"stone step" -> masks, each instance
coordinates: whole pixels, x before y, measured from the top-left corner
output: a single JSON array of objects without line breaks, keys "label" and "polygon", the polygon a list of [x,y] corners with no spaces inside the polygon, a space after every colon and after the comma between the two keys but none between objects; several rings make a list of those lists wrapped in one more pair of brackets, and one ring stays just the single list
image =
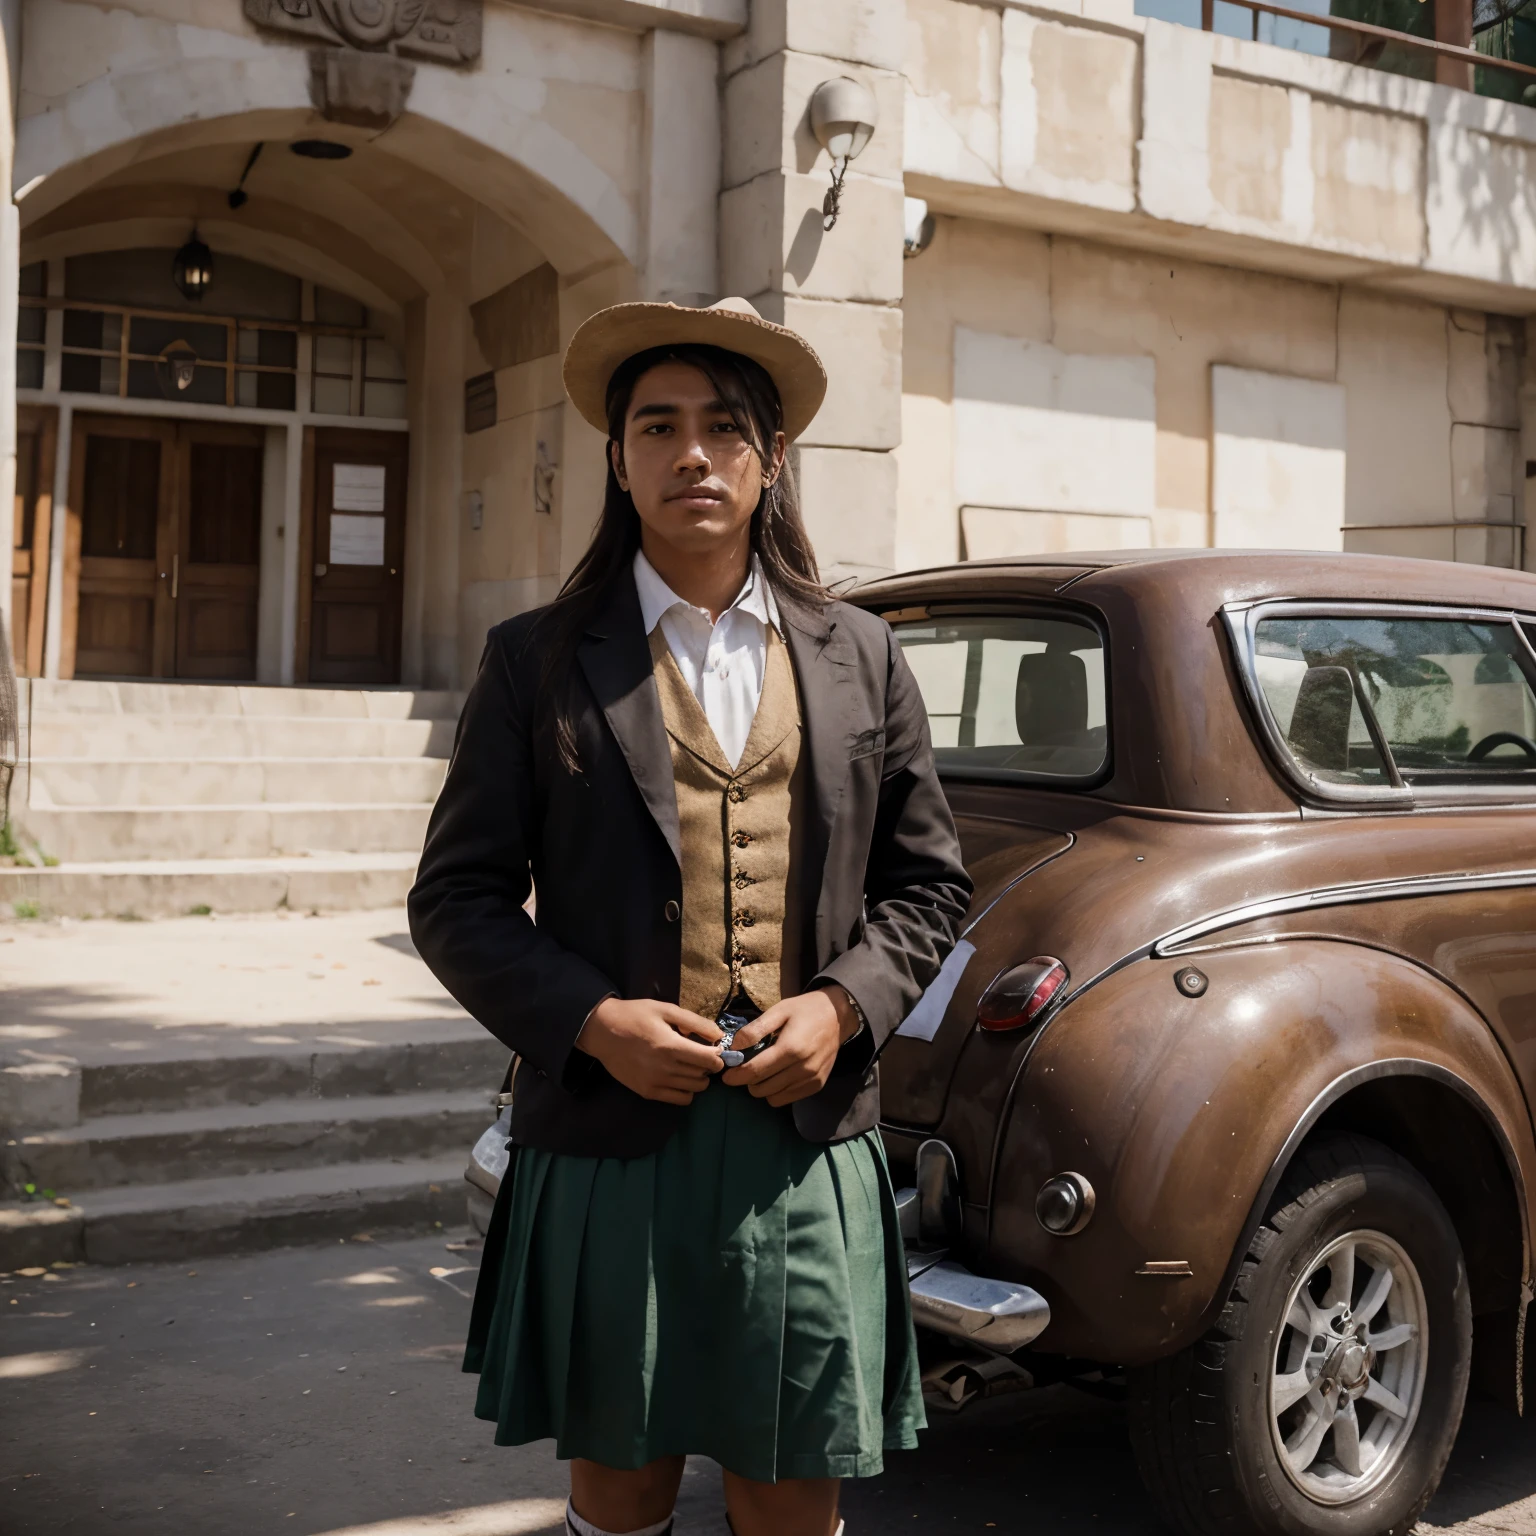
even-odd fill
[{"label": "stone step", "polygon": [[308,1043],[232,1051],[224,1040],[208,1041],[204,1055],[191,1055],[183,1044],[166,1047],[164,1056],[140,1051],[128,1059],[85,1061],[79,1065],[79,1117],[123,1116],[300,1099],[315,1101],[447,1091],[477,1093],[486,1105],[498,1089],[509,1058],[509,1049],[472,1021],[430,1019],[388,1029],[403,1038],[378,1043],[323,1035]]},{"label": "stone step", "polygon": [[259,859],[317,852],[372,853],[420,850],[432,806],[419,803],[356,805],[199,805],[30,808],[19,818],[24,838],[61,862],[103,862],[150,859]]},{"label": "stone step", "polygon": [[443,759],[421,756],[401,758],[371,757],[339,758],[160,759],[135,761],[32,758],[29,810],[70,807],[344,803],[431,803],[440,789],[447,765]]},{"label": "stone step", "polygon": [[78,1192],[217,1177],[260,1174],[340,1163],[368,1162],[390,1157],[421,1157],[458,1152],[463,1158],[495,1115],[489,1106],[497,1084],[467,1090],[406,1093],[343,1099],[280,1099],[254,1105],[227,1104],[206,1108],[94,1117],[74,1127],[13,1136],[0,1151],[0,1168],[13,1195],[29,1183],[73,1198]]},{"label": "stone step", "polygon": [[448,718],[329,718],[317,715],[126,713],[33,713],[30,723],[30,756],[42,759],[69,758],[108,761],[187,759],[354,758],[449,757],[456,723]]},{"label": "stone step", "polygon": [[201,912],[234,913],[278,910],[317,912],[372,909],[402,905],[414,879],[418,850],[367,854],[328,853],[304,857],[257,859],[157,859],[67,863],[54,868],[30,869],[0,867],[0,920],[10,917],[138,918],[176,917]]},{"label": "stone step", "polygon": [[184,1259],[397,1231],[426,1230],[434,1223],[460,1225],[467,1209],[464,1176],[470,1143],[461,1150],[430,1157],[311,1167],[253,1177],[219,1177],[93,1192],[64,1210],[47,1203],[0,1206],[0,1271],[64,1260],[105,1264]]},{"label": "stone step", "polygon": [[387,720],[421,719],[453,720],[462,706],[463,695],[451,691],[396,688],[349,688],[295,687],[155,681],[35,680],[22,682],[29,694],[32,717],[66,714],[95,715],[154,714],[248,716],[278,715]]}]

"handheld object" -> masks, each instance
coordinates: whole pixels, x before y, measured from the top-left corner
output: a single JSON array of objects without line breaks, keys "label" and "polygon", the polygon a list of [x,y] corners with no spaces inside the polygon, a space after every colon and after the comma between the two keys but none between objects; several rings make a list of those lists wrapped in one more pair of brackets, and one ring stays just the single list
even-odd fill
[{"label": "handheld object", "polygon": [[734,1049],[733,1044],[735,1035],[758,1016],[759,1010],[754,1009],[750,1012],[736,1011],[728,1004],[717,1017],[716,1023],[725,1036],[718,1044],[725,1068],[734,1068],[742,1065],[770,1045],[772,1036],[743,1051]]}]

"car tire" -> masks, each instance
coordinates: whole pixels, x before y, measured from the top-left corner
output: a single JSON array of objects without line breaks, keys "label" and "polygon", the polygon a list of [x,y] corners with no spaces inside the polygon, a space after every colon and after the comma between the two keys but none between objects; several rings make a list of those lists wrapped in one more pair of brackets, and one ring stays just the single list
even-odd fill
[{"label": "car tire", "polygon": [[1132,1440],[1141,1475],[1164,1521],[1191,1536],[1398,1536],[1411,1530],[1440,1482],[1460,1424],[1470,1372],[1472,1332],[1469,1294],[1460,1243],[1446,1210],[1418,1170],[1384,1146],[1360,1136],[1334,1136],[1309,1144],[1290,1165],[1267,1216],[1255,1233],[1218,1322],[1200,1341],[1180,1353],[1130,1373],[1128,1406]]}]

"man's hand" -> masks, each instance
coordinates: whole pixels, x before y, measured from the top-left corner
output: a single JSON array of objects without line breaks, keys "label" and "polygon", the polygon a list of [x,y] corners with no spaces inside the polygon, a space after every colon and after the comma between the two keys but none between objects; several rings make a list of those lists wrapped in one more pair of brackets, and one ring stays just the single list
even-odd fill
[{"label": "man's hand", "polygon": [[614,1078],[644,1098],[686,1106],[722,1066],[717,1044],[724,1036],[716,1024],[677,1005],[657,1000],[626,1000],[611,996],[595,1007],[577,1038],[576,1047],[598,1060]]},{"label": "man's hand", "polygon": [[779,1001],[736,1034],[731,1047],[743,1051],[772,1034],[777,1036],[773,1044],[742,1066],[728,1070],[721,1079],[726,1085],[746,1085],[754,1096],[767,1099],[773,1107],[782,1107],[813,1095],[827,1084],[840,1046],[858,1032],[861,1023],[847,991],[833,982],[812,991]]}]

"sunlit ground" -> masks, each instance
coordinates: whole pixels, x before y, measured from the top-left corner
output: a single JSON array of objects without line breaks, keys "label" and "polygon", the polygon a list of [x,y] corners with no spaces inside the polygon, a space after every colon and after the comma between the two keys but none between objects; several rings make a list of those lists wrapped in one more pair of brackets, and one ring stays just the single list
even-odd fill
[{"label": "sunlit ground", "polygon": [[[9,1536],[496,1536],[558,1532],[565,1481],[547,1445],[498,1449],[472,1412],[473,1380],[457,1369],[478,1254],[455,1233],[430,1239],[366,1241],[177,1265],[74,1269],[0,1279],[0,1530]],[[1117,1408],[1060,1387],[998,1400],[935,1422],[918,1451],[891,1456],[885,1475],[847,1488],[848,1536],[992,1530],[1150,1536],[1156,1531],[1137,1482]],[[1431,1520],[1462,1532],[1536,1536],[1536,1426],[1475,1404]],[[679,1509],[678,1536],[725,1536],[715,1468],[703,1460],[690,1466]]]}]

